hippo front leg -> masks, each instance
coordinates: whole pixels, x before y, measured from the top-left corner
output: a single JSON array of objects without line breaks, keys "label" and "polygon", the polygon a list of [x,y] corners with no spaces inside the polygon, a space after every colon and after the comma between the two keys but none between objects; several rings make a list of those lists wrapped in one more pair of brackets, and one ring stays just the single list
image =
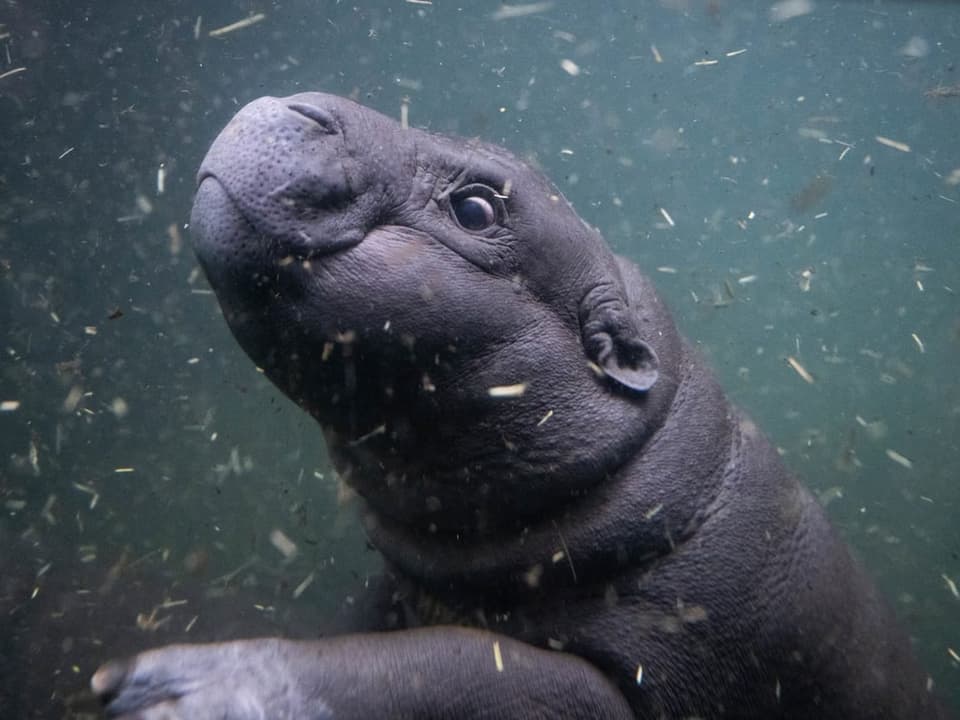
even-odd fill
[{"label": "hippo front leg", "polygon": [[105,702],[108,716],[149,720],[246,720],[276,718],[323,720],[390,718],[478,719],[483,718],[633,718],[625,698],[605,676],[584,660],[562,653],[542,650],[494,633],[453,627],[437,627],[415,630],[348,636],[312,642],[292,641],[270,638],[201,645],[174,645],[142,653],[126,661],[114,661],[100,668],[90,681],[94,692]]}]

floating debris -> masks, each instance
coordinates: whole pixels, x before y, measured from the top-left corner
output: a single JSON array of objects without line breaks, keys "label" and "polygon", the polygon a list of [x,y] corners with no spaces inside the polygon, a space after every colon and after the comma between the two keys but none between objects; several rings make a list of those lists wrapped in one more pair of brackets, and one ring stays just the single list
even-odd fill
[{"label": "floating debris", "polygon": [[[256,13],[246,18],[222,27],[212,30],[207,34],[211,37],[219,37],[238,30],[243,29],[260,22],[266,18],[265,13]],[[199,17],[198,24],[199,26]]]},{"label": "floating debris", "polygon": [[[747,228],[748,221],[752,221],[756,216],[755,212],[752,210],[748,212],[748,213],[745,219],[737,219],[736,223],[742,230],[746,230]],[[737,182],[731,178],[726,178],[735,184]],[[724,179],[724,176],[721,176],[721,179]]]},{"label": "floating debris", "polygon": [[110,405],[110,411],[117,419],[123,419],[129,413],[129,405],[121,396],[113,399]]},{"label": "floating debris", "polygon": [[78,385],[72,386],[63,402],[63,410],[67,413],[71,413],[75,411],[83,397],[83,391],[82,387]]},{"label": "floating debris", "polygon": [[34,476],[40,476],[39,457],[39,450],[38,439],[35,433],[32,433],[28,448],[28,457],[30,466],[32,469]]},{"label": "floating debris", "polygon": [[52,511],[53,507],[58,497],[54,494],[50,494],[40,512],[40,516],[50,525],[56,525],[57,523]]},{"label": "floating debris", "polygon": [[909,469],[913,469],[913,462],[908,458],[896,451],[888,448],[884,451],[889,459],[905,468]]},{"label": "floating debris", "polygon": [[546,414],[538,421],[537,426],[538,427],[542,426],[545,423],[553,416],[554,412],[553,410],[548,410]]},{"label": "floating debris", "polygon": [[299,598],[303,593],[313,582],[315,578],[315,572],[310,572],[307,576],[293,591],[292,596],[295,599]]},{"label": "floating debris", "polygon": [[514,5],[503,4],[491,15],[491,19],[495,21],[520,18],[544,12],[552,8],[555,3],[550,0],[546,1]]},{"label": "floating debris", "polygon": [[[138,194],[135,199],[135,201],[138,211],[143,215],[150,215],[153,211],[153,205],[149,198],[142,194]],[[133,216],[134,219],[142,219],[137,216]]]},{"label": "floating debris", "polygon": [[803,380],[809,384],[813,384],[815,381],[813,376],[792,356],[788,356],[787,361],[790,366]]},{"label": "floating debris", "polygon": [[579,75],[581,71],[580,67],[572,60],[568,59],[563,59],[561,62],[561,68],[570,75],[575,77]]},{"label": "floating debris", "polygon": [[167,226],[167,234],[169,241],[169,250],[171,255],[176,256],[180,254],[183,246],[183,240],[179,228],[175,223],[172,223]]},{"label": "floating debris", "polygon": [[161,606],[155,606],[149,614],[138,613],[136,620],[136,625],[140,630],[153,632],[163,627],[172,620],[172,616],[169,615],[162,618],[157,618],[157,613]]},{"label": "floating debris", "polygon": [[349,444],[352,447],[362,444],[375,437],[386,434],[387,429],[386,424],[382,423],[363,435],[360,436],[355,439],[350,441]]},{"label": "floating debris", "polygon": [[947,587],[950,591],[953,596],[960,599],[960,593],[955,582],[951,578],[945,574],[941,574],[941,577],[944,581]]},{"label": "floating debris", "polygon": [[280,529],[274,529],[269,536],[271,544],[283,555],[286,560],[290,560],[295,557],[298,551],[297,545]]},{"label": "floating debris", "polygon": [[488,396],[496,398],[504,398],[519,397],[524,395],[527,387],[527,383],[518,383],[518,384],[499,386],[495,386],[488,388]]},{"label": "floating debris", "polygon": [[835,500],[843,499],[844,495],[842,487],[838,486],[833,486],[821,492],[818,497],[821,504],[825,507]]},{"label": "floating debris", "polygon": [[814,8],[814,3],[810,0],[781,0],[775,3],[769,8],[768,15],[771,21],[777,23],[782,22],[811,13]]},{"label": "floating debris", "polygon": [[416,91],[422,90],[423,85],[422,81],[416,79],[399,76],[394,79],[398,86],[407,90]]},{"label": "floating debris", "polygon": [[708,619],[708,613],[705,607],[701,605],[691,605],[689,606],[683,605],[678,608],[681,621],[690,624],[702,622]]},{"label": "floating debris", "polygon": [[[929,89],[924,92],[924,96],[928,98],[940,99],[947,98],[960,98],[960,83],[954,83],[956,84],[946,85],[941,84]],[[11,73],[8,72],[4,75],[0,75],[0,78]]]},{"label": "floating debris", "polygon": [[912,58],[920,58],[925,57],[929,54],[930,46],[929,42],[925,38],[918,36],[912,36],[899,51],[901,55]]},{"label": "floating debris", "polygon": [[888,138],[884,136],[876,135],[875,140],[879,143],[902,152],[911,152],[911,148],[908,144]]},{"label": "floating debris", "polygon": [[503,672],[504,668],[501,652],[500,648],[499,641],[493,641],[493,651],[496,669],[497,669],[497,672]]},{"label": "floating debris", "polygon": [[23,72],[28,69],[25,67],[17,67],[0,74],[0,80],[4,79],[8,77],[16,75]]},{"label": "floating debris", "polygon": [[82,492],[91,496],[89,507],[90,510],[94,510],[99,500],[99,495],[97,491],[94,487],[76,482],[71,482],[74,488]]},{"label": "floating debris", "polygon": [[858,414],[855,417],[856,422],[865,430],[867,435],[871,440],[876,441],[884,439],[888,433],[888,428],[886,424],[883,420],[868,421]]},{"label": "floating debris", "polygon": [[535,588],[539,586],[543,572],[543,566],[538,563],[524,573],[524,579],[529,588]]},{"label": "floating debris", "polygon": [[716,288],[713,294],[713,299],[712,303],[713,307],[718,308],[726,307],[736,300],[736,297],[733,286],[729,279],[725,278],[722,284],[722,290]]},{"label": "floating debris", "polygon": [[210,581],[211,586],[221,585],[226,586],[235,578],[250,567],[257,563],[259,559],[257,556],[253,556],[233,570]]}]

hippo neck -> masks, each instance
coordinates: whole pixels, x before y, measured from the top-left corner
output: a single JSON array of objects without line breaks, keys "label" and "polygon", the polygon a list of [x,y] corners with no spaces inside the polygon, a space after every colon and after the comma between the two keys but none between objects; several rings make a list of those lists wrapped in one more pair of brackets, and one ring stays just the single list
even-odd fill
[{"label": "hippo neck", "polygon": [[711,512],[739,440],[738,426],[726,398],[713,377],[685,343],[678,366],[679,386],[665,422],[634,457],[585,494],[518,530],[466,539],[416,530],[364,508],[363,519],[369,538],[397,571],[431,587],[444,588],[454,584],[519,592],[597,581],[625,569],[643,566],[667,554],[694,535]]}]

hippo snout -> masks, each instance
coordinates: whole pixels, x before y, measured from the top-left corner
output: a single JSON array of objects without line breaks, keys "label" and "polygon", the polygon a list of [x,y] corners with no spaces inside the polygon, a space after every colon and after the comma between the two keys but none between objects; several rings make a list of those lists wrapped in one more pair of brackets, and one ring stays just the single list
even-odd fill
[{"label": "hippo snout", "polygon": [[[311,257],[348,248],[361,242],[370,224],[363,214],[351,210],[369,189],[365,168],[350,160],[336,112],[320,93],[284,99],[268,97],[251,102],[239,112],[214,141],[198,172],[198,190],[193,212],[194,225],[212,230],[211,237],[224,237],[216,228],[235,223],[234,213],[249,226],[249,234],[256,239],[267,239],[278,257]],[[208,191],[208,183],[218,186],[230,202],[225,204],[220,192]],[[204,240],[202,231],[198,241],[202,248]]]}]

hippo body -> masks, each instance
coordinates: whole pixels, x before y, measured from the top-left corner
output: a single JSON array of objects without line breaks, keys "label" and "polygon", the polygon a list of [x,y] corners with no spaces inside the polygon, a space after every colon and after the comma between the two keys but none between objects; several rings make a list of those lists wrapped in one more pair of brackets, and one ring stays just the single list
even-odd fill
[{"label": "hippo body", "polygon": [[807,490],[786,471],[774,449],[749,419],[730,405],[710,372],[679,334],[651,284],[631,262],[616,256],[543,176],[499,147],[415,131],[343,98],[309,92],[288,98],[262,98],[244,107],[216,139],[202,166],[192,220],[196,251],[236,339],[265,374],[320,424],[338,473],[362,498],[365,531],[387,561],[376,613],[338,637],[312,641],[265,639],[162,648],[102,667],[91,682],[113,716],[208,718],[775,718],[795,720],[945,718],[905,634]]}]

